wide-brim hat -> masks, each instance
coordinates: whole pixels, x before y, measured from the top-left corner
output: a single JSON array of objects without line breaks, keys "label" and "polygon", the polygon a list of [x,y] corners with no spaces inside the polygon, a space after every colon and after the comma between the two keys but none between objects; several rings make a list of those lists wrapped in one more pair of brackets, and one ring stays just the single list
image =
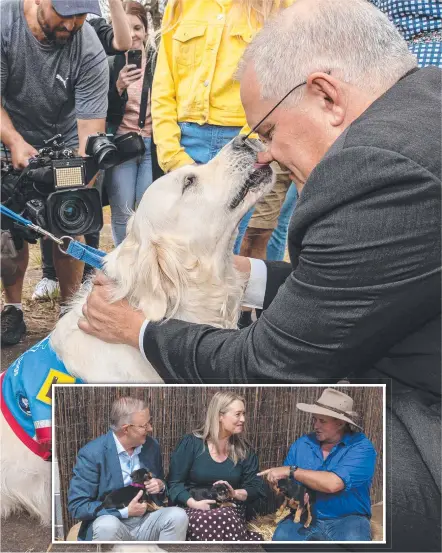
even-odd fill
[{"label": "wide-brim hat", "polygon": [[84,14],[91,13],[100,16],[102,15],[100,7],[99,0],[52,0],[52,6],[59,16],[64,17],[69,17],[80,14]]},{"label": "wide-brim hat", "polygon": [[350,396],[332,388],[326,388],[321,395],[319,399],[312,404],[300,403],[296,404],[297,409],[314,414],[323,415],[343,420],[353,425],[362,430],[362,428],[352,419],[358,416],[357,412],[353,411],[353,400]]}]

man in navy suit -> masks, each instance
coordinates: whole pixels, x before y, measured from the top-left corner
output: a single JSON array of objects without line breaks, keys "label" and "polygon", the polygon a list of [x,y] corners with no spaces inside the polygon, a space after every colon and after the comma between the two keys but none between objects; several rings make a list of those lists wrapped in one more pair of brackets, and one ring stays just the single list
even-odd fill
[{"label": "man in navy suit", "polygon": [[149,469],[154,476],[145,487],[150,494],[165,494],[165,487],[162,460],[159,443],[147,434],[152,431],[150,411],[144,401],[130,397],[121,397],[113,403],[111,413],[111,428],[108,433],[88,443],[79,451],[68,495],[68,508],[73,517],[82,521],[79,533],[79,540],[110,541],[184,541],[186,537],[188,519],[184,510],[177,507],[163,508],[151,513],[146,513],[146,504],[138,502],[142,492],[124,509],[101,509],[95,512],[102,502],[98,498],[112,491],[132,483],[130,475],[135,470],[141,468]]}]

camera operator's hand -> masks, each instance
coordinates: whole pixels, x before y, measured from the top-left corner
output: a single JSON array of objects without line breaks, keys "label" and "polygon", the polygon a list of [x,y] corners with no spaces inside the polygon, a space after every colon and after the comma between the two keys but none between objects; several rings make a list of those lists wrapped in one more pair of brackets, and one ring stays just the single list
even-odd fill
[{"label": "camera operator's hand", "polygon": [[118,92],[121,96],[126,89],[133,83],[140,79],[143,73],[141,69],[137,69],[135,64],[130,64],[123,67],[120,72],[117,80],[116,85]]},{"label": "camera operator's hand", "polygon": [[21,138],[15,142],[11,143],[9,147],[10,147],[12,162],[14,169],[24,169],[29,163],[29,158],[36,156],[38,152],[34,147],[27,143],[24,139]]}]

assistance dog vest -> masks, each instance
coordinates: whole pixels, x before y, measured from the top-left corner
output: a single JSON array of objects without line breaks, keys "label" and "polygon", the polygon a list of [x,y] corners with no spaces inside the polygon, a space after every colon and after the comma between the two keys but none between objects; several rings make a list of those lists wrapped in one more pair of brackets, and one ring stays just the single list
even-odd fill
[{"label": "assistance dog vest", "polygon": [[82,380],[70,375],[50,345],[49,336],[25,352],[1,375],[1,410],[6,420],[19,439],[33,452],[46,460],[50,460],[52,443],[52,385],[58,383],[81,383]]}]

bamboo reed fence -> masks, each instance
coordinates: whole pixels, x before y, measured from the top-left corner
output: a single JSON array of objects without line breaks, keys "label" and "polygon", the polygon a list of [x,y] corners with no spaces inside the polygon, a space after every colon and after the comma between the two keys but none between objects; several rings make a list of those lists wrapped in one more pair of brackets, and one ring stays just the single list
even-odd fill
[{"label": "bamboo reed fence", "polygon": [[[246,429],[247,436],[258,455],[261,469],[282,465],[289,447],[296,439],[312,430],[311,415],[296,409],[296,402],[312,403],[319,397],[324,388],[319,386],[309,387],[298,386],[284,387],[222,387],[217,386],[199,387],[185,387],[113,386],[109,387],[76,385],[69,387],[55,386],[55,443],[59,469],[62,519],[65,537],[74,522],[67,509],[67,493],[78,450],[87,443],[108,431],[111,405],[117,397],[128,396],[144,399],[149,404],[154,428],[153,436],[158,439],[162,451],[165,473],[167,473],[170,456],[180,438],[202,424],[209,401],[213,394],[221,389],[233,390],[245,398],[247,414]],[[378,453],[376,469],[372,487],[372,504],[381,501],[383,496],[383,387],[335,387],[351,396],[354,401],[354,410],[361,414],[360,425]],[[276,509],[276,503],[267,500],[264,509],[270,512]]]}]

